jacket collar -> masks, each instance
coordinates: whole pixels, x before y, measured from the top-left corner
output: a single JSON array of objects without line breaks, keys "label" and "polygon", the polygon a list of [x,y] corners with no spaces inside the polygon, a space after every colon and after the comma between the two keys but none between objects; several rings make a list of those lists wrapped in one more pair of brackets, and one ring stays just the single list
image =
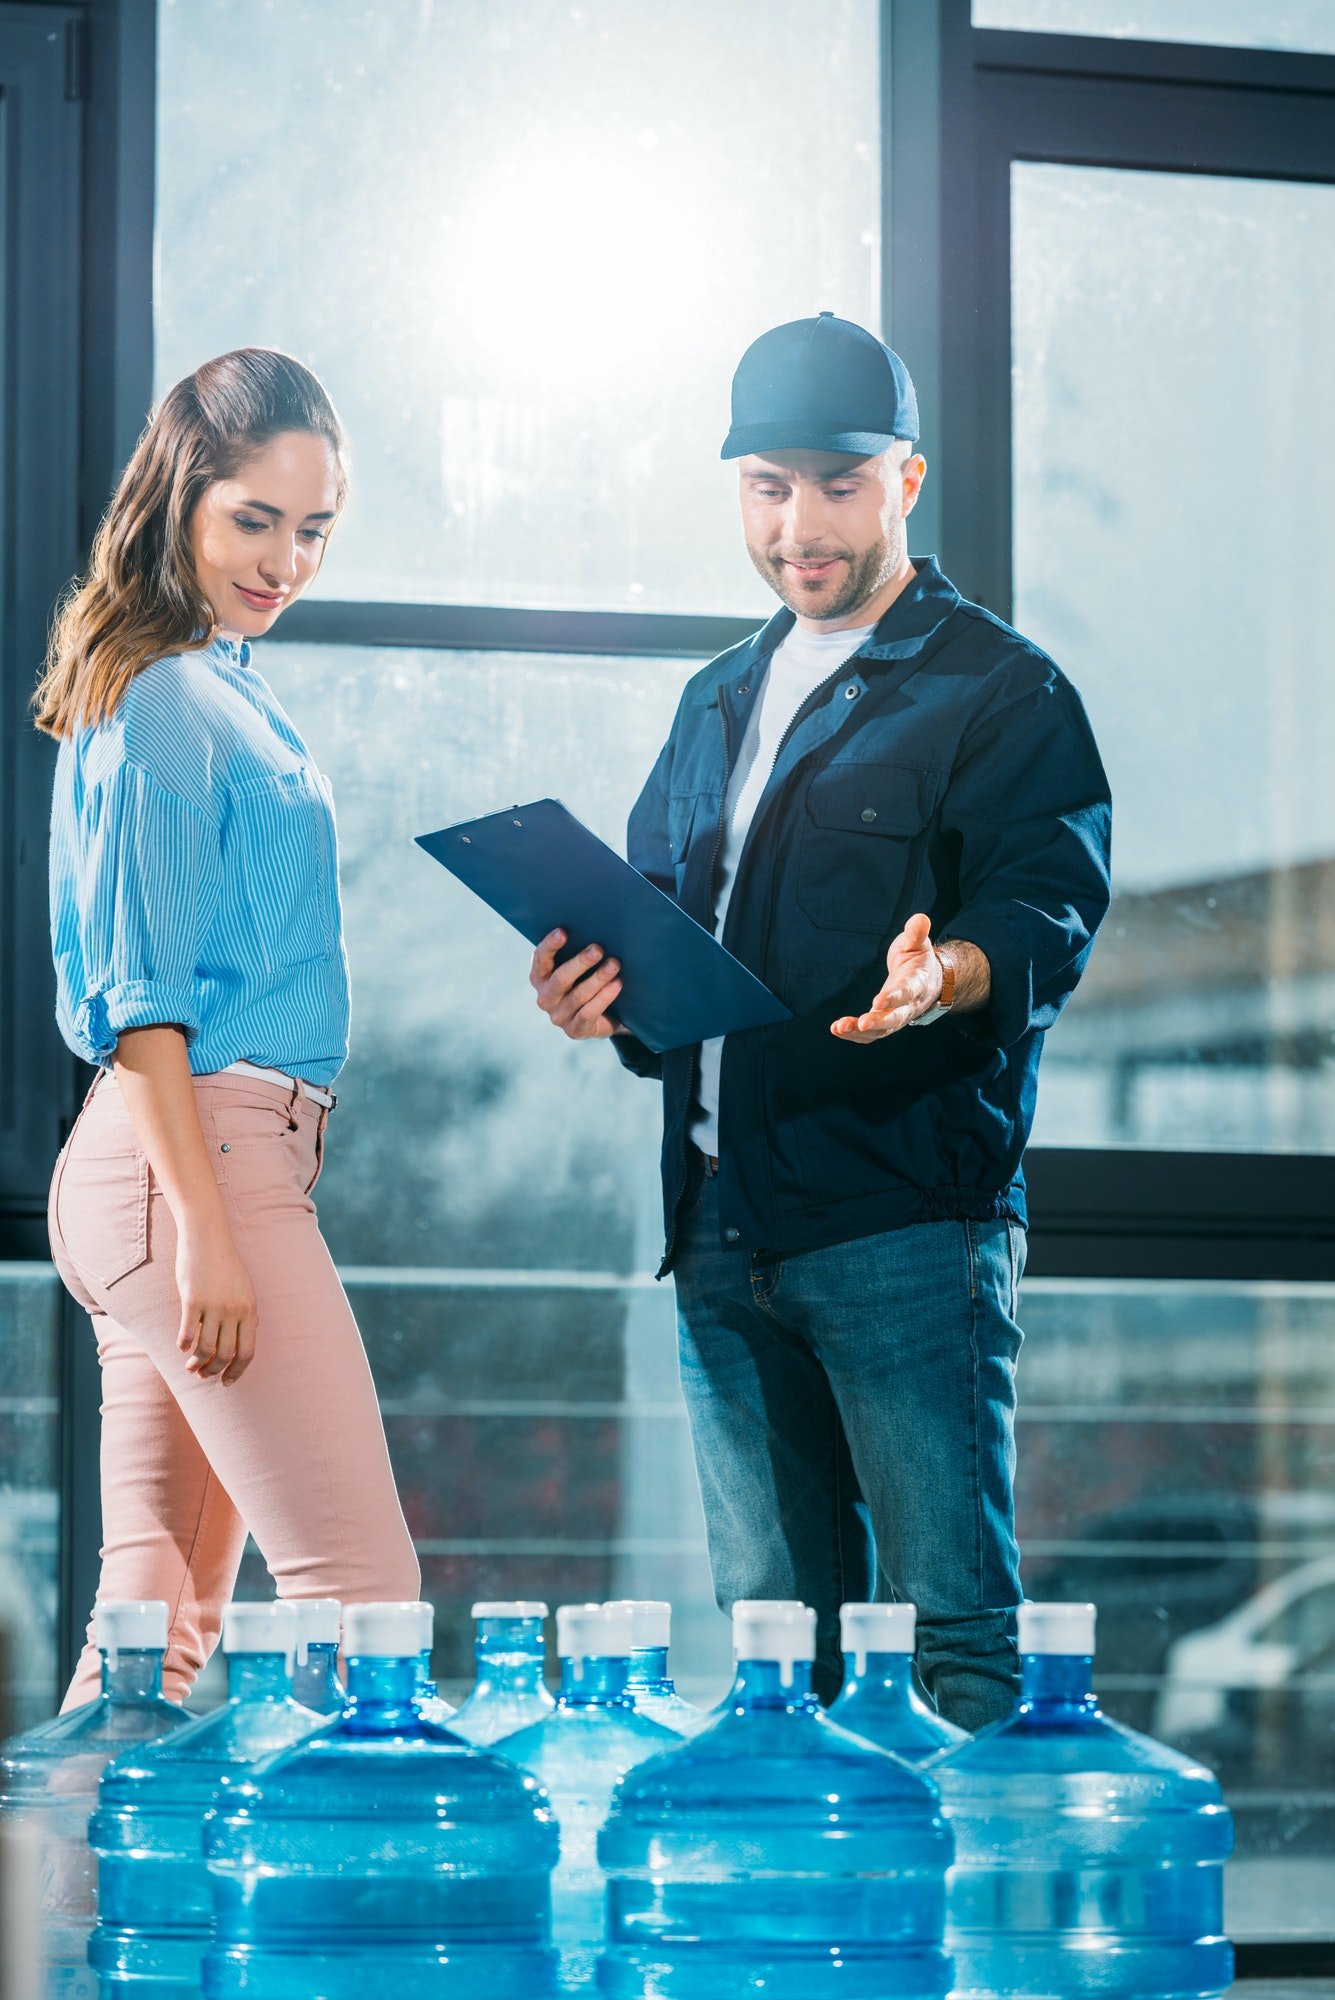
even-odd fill
[{"label": "jacket collar", "polygon": [[[930,649],[945,623],[962,601],[960,593],[943,573],[934,555],[915,560],[915,577],[883,615],[870,638],[863,643],[855,657],[861,662],[901,662]],[[782,606],[728,661],[724,677],[761,669],[795,622],[794,613]],[[715,698],[712,689],[701,692],[704,703],[712,707]]]}]

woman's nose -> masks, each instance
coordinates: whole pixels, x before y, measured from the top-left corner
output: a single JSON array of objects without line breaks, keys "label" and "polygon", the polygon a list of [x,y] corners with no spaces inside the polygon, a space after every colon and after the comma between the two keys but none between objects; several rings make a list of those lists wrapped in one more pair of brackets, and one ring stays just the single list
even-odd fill
[{"label": "woman's nose", "polygon": [[290,582],[295,581],[299,565],[297,543],[293,540],[285,540],[265,552],[260,568],[271,583]]}]

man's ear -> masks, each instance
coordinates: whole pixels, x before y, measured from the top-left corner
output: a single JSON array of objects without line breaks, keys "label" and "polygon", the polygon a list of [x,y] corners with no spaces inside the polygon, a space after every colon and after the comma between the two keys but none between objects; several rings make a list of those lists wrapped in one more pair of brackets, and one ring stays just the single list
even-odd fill
[{"label": "man's ear", "polygon": [[902,468],[903,515],[907,516],[916,505],[927,470],[926,460],[921,454],[913,453],[905,462]]}]

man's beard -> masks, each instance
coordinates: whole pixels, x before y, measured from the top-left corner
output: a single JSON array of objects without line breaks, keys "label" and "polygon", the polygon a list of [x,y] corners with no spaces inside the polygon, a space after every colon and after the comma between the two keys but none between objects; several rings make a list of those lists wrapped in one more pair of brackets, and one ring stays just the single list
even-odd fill
[{"label": "man's beard", "polygon": [[893,538],[848,560],[843,585],[832,598],[821,600],[817,609],[815,594],[805,590],[785,564],[763,552],[747,547],[755,568],[788,608],[798,615],[820,622],[842,620],[870,601],[902,565],[902,547]]}]

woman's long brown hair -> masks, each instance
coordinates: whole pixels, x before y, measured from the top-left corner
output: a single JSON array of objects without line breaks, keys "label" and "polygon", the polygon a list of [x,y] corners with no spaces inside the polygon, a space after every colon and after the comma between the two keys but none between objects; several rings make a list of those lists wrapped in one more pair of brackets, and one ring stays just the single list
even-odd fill
[{"label": "woman's long brown hair", "polygon": [[37,727],[61,738],[110,716],[134,677],[158,658],[208,645],[218,626],[195,574],[188,529],[198,500],[210,483],[232,477],[270,438],[300,430],[326,438],[336,464],[339,507],[346,491],[346,443],[337,415],[318,378],[293,358],[274,350],[247,347],[206,362],[166,393],[140,438],[94,539],[87,574],[72,586],[55,615],[44,672],[33,700]]}]

